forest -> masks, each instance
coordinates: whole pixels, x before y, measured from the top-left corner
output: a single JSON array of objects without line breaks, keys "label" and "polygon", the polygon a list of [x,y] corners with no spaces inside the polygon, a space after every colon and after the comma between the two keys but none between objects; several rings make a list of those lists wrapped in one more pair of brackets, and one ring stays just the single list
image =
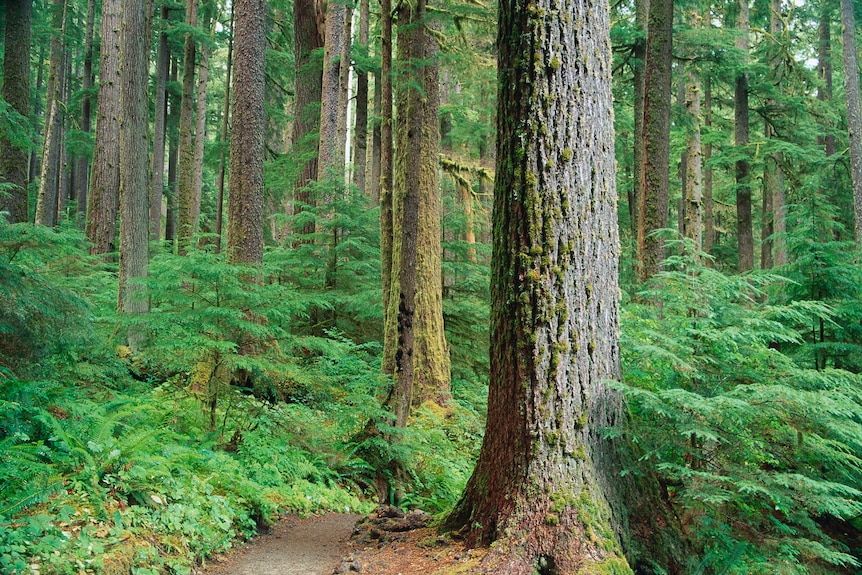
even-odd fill
[{"label": "forest", "polygon": [[0,89],[0,573],[191,575],[206,559],[235,547],[288,514],[369,513],[380,503],[429,512],[441,536],[490,550],[471,572],[510,575],[625,575],[855,574],[862,572],[862,112],[856,24],[862,5],[850,0],[256,0],[6,0],[0,7],[3,68]]}]

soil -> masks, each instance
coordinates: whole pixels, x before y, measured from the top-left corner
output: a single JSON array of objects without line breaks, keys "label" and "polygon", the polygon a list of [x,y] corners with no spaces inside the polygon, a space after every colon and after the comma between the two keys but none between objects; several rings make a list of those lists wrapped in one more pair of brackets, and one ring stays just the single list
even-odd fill
[{"label": "soil", "polygon": [[386,532],[371,539],[359,529],[354,537],[354,526],[362,516],[346,514],[327,514],[308,518],[287,517],[273,527],[269,533],[263,534],[228,555],[215,557],[196,572],[200,575],[328,575],[342,573],[360,573],[374,575],[441,575],[451,573],[468,573],[483,555],[484,551],[466,550],[462,544],[438,535],[432,527],[399,532]]}]

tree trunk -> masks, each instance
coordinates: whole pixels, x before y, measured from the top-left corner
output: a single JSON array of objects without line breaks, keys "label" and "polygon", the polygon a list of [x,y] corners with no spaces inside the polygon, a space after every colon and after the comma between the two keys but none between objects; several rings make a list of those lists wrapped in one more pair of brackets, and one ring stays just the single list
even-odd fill
[{"label": "tree trunk", "polygon": [[[210,50],[209,42],[204,41],[197,51],[198,56],[197,71],[196,120],[194,144],[194,163],[192,183],[193,195],[197,204],[197,211],[199,215],[203,186],[203,166],[206,138],[207,108],[207,94]],[[203,2],[200,22],[201,28],[206,31],[211,41],[214,32],[212,21],[215,8],[211,0]]]},{"label": "tree trunk", "polygon": [[[294,156],[306,159],[294,187],[294,216],[300,213],[307,207],[312,206],[315,201],[310,191],[309,183],[318,177],[318,154],[320,115],[317,107],[321,100],[322,65],[318,57],[313,54],[323,46],[323,35],[319,23],[318,11],[314,0],[295,0],[293,5],[294,15],[294,50],[296,55],[294,117],[292,141]],[[315,227],[311,221],[298,228],[299,233],[306,235],[313,233]]]},{"label": "tree trunk", "polygon": [[[778,197],[784,193],[779,188],[783,186],[783,177],[781,173],[781,162],[780,154],[774,153],[765,158],[763,177],[761,229],[761,269],[772,269],[775,259],[773,254],[775,229],[776,213],[775,205]],[[774,42],[778,42],[782,31],[782,22],[780,13],[781,5],[780,0],[772,0],[770,15],[770,34]],[[764,131],[764,135],[768,143],[775,135],[772,124],[766,121]],[[775,106],[775,100],[767,100],[767,107]],[[780,69],[780,62],[773,62],[773,69]]]},{"label": "tree trunk", "polygon": [[[84,50],[84,57],[81,90],[83,94],[81,105],[81,132],[90,133],[92,128],[92,99],[89,93],[93,85],[93,45],[95,21],[95,0],[88,0],[85,29]],[[86,223],[87,197],[89,183],[89,162],[86,155],[81,155],[75,161],[75,179],[78,225],[82,228]]]},{"label": "tree trunk", "polygon": [[[196,47],[192,32],[186,32],[184,43],[182,90],[180,109],[177,206],[178,210],[178,252],[185,255],[193,236],[197,233],[200,208],[200,197],[195,195],[194,178],[195,141],[194,124],[194,86]],[[197,26],[197,16],[198,0],[187,0],[185,22],[188,27]]]},{"label": "tree trunk", "polygon": [[644,117],[643,128],[643,154],[639,168],[640,189],[638,193],[638,231],[637,236],[638,276],[644,282],[658,272],[665,257],[664,241],[651,233],[667,226],[669,175],[669,151],[671,91],[673,0],[651,0],[649,5],[648,34],[646,52]]},{"label": "tree trunk", "polygon": [[[169,128],[168,149],[168,184],[166,190],[166,207],[165,242],[174,242],[177,236],[178,186],[179,140],[177,130],[179,123],[179,110],[181,106],[180,99],[173,95],[168,98],[169,112],[167,120]],[[176,57],[172,57],[169,78],[171,83],[176,84],[178,76],[178,62]]]},{"label": "tree trunk", "polygon": [[[448,518],[448,526],[465,528],[469,545],[496,543],[483,561],[484,571],[509,575],[596,573],[631,573],[615,535],[617,528],[601,478],[607,441],[596,432],[620,417],[620,400],[602,381],[620,377],[618,335],[618,239],[613,134],[608,3],[507,0],[500,3],[498,46],[500,78],[498,113],[498,145],[493,218],[491,368],[486,431],[477,466],[459,503]],[[661,30],[660,21],[653,19],[650,30]]]},{"label": "tree trunk", "polygon": [[64,40],[67,9],[67,0],[52,0],[51,6],[53,31],[51,42],[46,117],[39,184],[35,218],[36,223],[48,226],[56,226],[58,207],[60,160],[63,120],[65,106],[62,100],[65,70],[64,50]]},{"label": "tree trunk", "polygon": [[[120,235],[118,312],[128,314],[139,314],[148,312],[150,302],[136,293],[143,288],[134,281],[147,276],[149,235],[148,138],[148,59],[150,44],[149,18],[152,13],[152,0],[121,0],[122,24],[120,53],[122,70],[119,93],[122,113],[119,142],[120,152]],[[143,336],[138,329],[129,329],[128,342],[132,350],[136,351]]]},{"label": "tree trunk", "polygon": [[390,311],[390,295],[392,290],[393,268],[392,252],[393,248],[393,151],[393,92],[392,69],[392,11],[391,0],[381,0],[381,115],[380,177],[379,181],[382,295],[384,315],[384,344],[381,371],[385,374],[393,374],[395,370],[395,358],[397,343],[397,324]]},{"label": "tree trunk", "polygon": [[226,174],[227,139],[230,123],[231,84],[233,64],[234,5],[232,2],[231,7],[230,25],[227,54],[225,88],[222,122],[220,140],[221,144],[219,173],[217,186],[216,235],[216,253],[220,253],[222,244],[225,178]]},{"label": "tree trunk", "polygon": [[638,236],[639,214],[639,197],[641,189],[641,167],[644,155],[643,123],[644,119],[645,83],[646,52],[648,29],[649,0],[635,0],[635,16],[640,35],[636,40],[632,49],[634,98],[633,107],[633,130],[634,134],[633,149],[633,169],[632,192],[630,200],[630,208],[632,237],[636,240]]},{"label": "tree trunk", "polygon": [[[700,69],[692,61],[686,65],[686,85],[685,106],[687,114],[691,123],[686,145],[687,168],[686,172],[685,219],[685,235],[692,243],[697,254],[703,249],[703,155],[701,143],[701,92]],[[699,27],[699,18],[697,12],[692,12],[689,17],[690,24],[695,28]]]},{"label": "tree trunk", "polygon": [[[353,3],[346,3],[343,10],[342,36],[339,68],[337,138],[336,144],[338,148],[337,157],[337,173],[342,174],[345,168],[345,158],[350,156],[345,156],[347,144],[349,95],[352,34],[353,10]],[[339,183],[346,189],[347,180]]]},{"label": "tree trunk", "polygon": [[161,10],[162,29],[160,33],[157,51],[156,65],[153,153],[152,162],[152,184],[149,215],[150,239],[156,241],[160,236],[161,224],[162,198],[163,194],[166,141],[167,100],[166,85],[170,60],[170,49],[168,41],[168,36],[165,29],[169,15],[167,6],[163,6]]},{"label": "tree trunk", "polygon": [[380,206],[381,154],[382,139],[381,132],[381,113],[382,81],[380,72],[376,72],[374,78],[374,105],[373,114],[374,118],[372,129],[371,175],[370,192],[371,201],[373,205]]},{"label": "tree trunk", "polygon": [[233,263],[262,264],[263,246],[263,165],[266,119],[264,106],[265,90],[265,60],[266,46],[265,25],[266,5],[265,0],[237,0],[235,7],[235,54],[235,77],[232,109],[233,127],[231,136],[229,210],[227,241],[228,259]]},{"label": "tree trunk", "polygon": [[417,9],[416,34],[412,60],[424,63],[417,71],[422,88],[421,93],[411,94],[410,129],[413,129],[413,113],[419,114],[421,140],[419,150],[409,149],[408,153],[418,155],[420,163],[418,174],[408,180],[408,186],[417,185],[419,197],[417,248],[415,269],[414,374],[413,405],[420,405],[428,400],[444,406],[451,398],[450,388],[451,370],[449,351],[445,335],[442,305],[442,287],[441,202],[438,178],[439,158],[439,111],[437,43],[428,31],[429,24]]},{"label": "tree trunk", "polygon": [[[9,0],[6,4],[6,14],[3,69],[2,98],[10,105],[12,109],[26,119],[29,115],[30,93],[30,46],[32,15],[32,0]],[[0,211],[6,211],[9,223],[28,222],[28,161],[29,157],[28,142],[14,141],[3,132],[0,136],[0,178],[11,186],[5,194],[0,194]]]},{"label": "tree trunk", "polygon": [[739,36],[737,47],[744,54],[742,63],[743,69],[738,72],[735,82],[734,107],[734,135],[735,145],[743,155],[736,163],[735,169],[736,189],[738,271],[743,272],[753,269],[754,255],[752,213],[752,202],[750,178],[750,163],[745,155],[749,140],[749,111],[748,96],[749,86],[747,66],[749,45],[749,9],[748,0],[739,0],[739,11],[737,25]]},{"label": "tree trunk", "polygon": [[68,204],[73,198],[71,194],[73,185],[70,158],[66,144],[66,136],[70,123],[68,111],[68,106],[71,101],[72,59],[72,52],[66,49],[64,39],[63,67],[60,102],[63,102],[63,111],[58,135],[59,147],[57,189],[57,216],[56,223],[63,221],[68,215]]},{"label": "tree trunk", "polygon": [[[706,167],[704,174],[703,197],[704,229],[704,252],[710,254],[715,241],[715,229],[713,211],[713,171],[709,164],[712,154],[712,143],[707,143],[704,150],[703,162]],[[712,114],[711,81],[709,77],[705,78],[704,103],[704,124],[708,129],[712,124]]]},{"label": "tree trunk", "polygon": [[116,249],[117,219],[119,199],[119,79],[120,0],[103,0],[101,33],[100,72],[93,168],[90,191],[88,195],[88,214],[87,235],[91,245],[91,255],[111,255]]},{"label": "tree trunk", "polygon": [[[355,142],[353,150],[353,182],[361,194],[366,195],[366,176],[368,129],[368,71],[363,67],[356,66],[356,72],[357,76],[356,113],[354,135]],[[359,19],[358,42],[360,49],[367,53],[369,41],[369,0],[360,0]]]},{"label": "tree trunk", "polygon": [[862,243],[862,102],[860,102],[860,90],[859,71],[857,58],[856,33],[854,9],[852,0],[841,0],[841,8],[843,31],[843,50],[845,74],[845,88],[847,103],[848,134],[849,140],[851,176],[852,181],[855,222],[855,238],[857,249]]},{"label": "tree trunk", "polygon": [[345,5],[341,2],[331,0],[327,3],[325,20],[324,55],[320,114],[317,181],[322,182],[330,178],[338,177],[341,173],[339,166],[343,167],[343,146],[338,146],[340,110],[339,106],[340,88],[341,51],[343,36]]}]

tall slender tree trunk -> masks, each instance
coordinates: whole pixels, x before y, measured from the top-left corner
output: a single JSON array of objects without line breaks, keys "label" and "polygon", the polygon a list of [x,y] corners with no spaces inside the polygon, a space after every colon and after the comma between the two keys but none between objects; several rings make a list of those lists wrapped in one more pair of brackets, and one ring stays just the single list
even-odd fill
[{"label": "tall slender tree trunk", "polygon": [[381,115],[382,81],[380,72],[379,71],[374,74],[374,99],[372,131],[371,174],[370,178],[371,180],[369,187],[371,200],[374,205],[380,206],[381,154],[382,139],[381,132]]},{"label": "tall slender tree trunk", "polygon": [[232,109],[233,127],[231,137],[229,211],[227,242],[228,259],[233,263],[262,264],[263,246],[263,163],[266,121],[264,105],[265,91],[265,61],[266,45],[265,26],[266,0],[237,0],[235,8],[235,79]]},{"label": "tall slender tree trunk", "polygon": [[48,226],[56,226],[58,206],[60,161],[64,107],[62,100],[65,67],[64,52],[64,41],[67,6],[67,0],[51,0],[53,34],[51,41],[46,119],[42,152],[41,168],[35,218],[37,223]]},{"label": "tall slender tree trunk", "polygon": [[[118,311],[127,314],[140,314],[149,311],[149,302],[138,294],[143,287],[134,281],[146,277],[148,264],[149,217],[148,156],[149,149],[148,126],[148,59],[150,43],[150,30],[149,19],[152,13],[152,0],[121,0],[122,20],[120,55],[122,65],[119,91],[122,113],[119,142],[120,152],[120,236]],[[138,329],[131,329],[128,334],[128,342],[134,352],[138,347],[143,335]]]},{"label": "tall slender tree trunk", "polygon": [[155,241],[160,237],[161,227],[162,200],[164,184],[164,177],[167,125],[167,99],[166,86],[170,63],[170,50],[166,28],[169,14],[167,6],[163,6],[161,10],[161,20],[163,28],[160,32],[156,60],[156,69],[153,148],[152,165],[152,184],[149,215],[150,239]]},{"label": "tall slender tree trunk", "polygon": [[[32,0],[9,0],[6,4],[6,12],[3,71],[2,98],[10,105],[13,110],[25,118],[29,116],[30,93],[30,46],[32,14]],[[28,222],[28,167],[29,151],[26,143],[13,141],[4,133],[0,135],[0,178],[11,185],[6,195],[0,194],[0,211],[7,211],[7,218],[10,223]]]},{"label": "tall slender tree trunk", "polygon": [[[691,123],[686,145],[687,168],[686,172],[685,219],[685,234],[692,242],[696,252],[700,252],[703,248],[703,154],[701,142],[701,107],[702,89],[700,77],[701,71],[698,66],[690,62],[685,69],[685,81],[686,85],[685,104],[686,112]],[[699,28],[700,19],[694,10],[689,14],[689,22],[692,27]]]},{"label": "tall slender tree trunk", "polygon": [[[206,137],[207,111],[207,95],[210,53],[211,49],[208,41],[204,40],[197,50],[198,57],[197,72],[196,122],[194,144],[194,162],[192,183],[193,189],[193,196],[197,204],[197,211],[199,215],[203,188],[203,168]],[[215,8],[212,0],[208,0],[203,3],[200,21],[201,28],[206,31],[211,42],[214,31],[212,21]]]},{"label": "tall slender tree trunk", "polygon": [[[347,149],[348,117],[352,35],[353,5],[349,2],[344,5],[343,13],[342,38],[340,54],[338,92],[338,122],[337,126],[338,166],[338,172],[342,173],[345,168],[345,159],[351,156],[345,156]],[[346,189],[347,180],[343,184]]]},{"label": "tall slender tree trunk", "polygon": [[[703,160],[705,167],[704,173],[703,196],[704,231],[704,252],[710,254],[715,241],[715,228],[713,210],[713,168],[709,165],[712,155],[712,144],[710,141],[704,148],[704,153]],[[705,80],[704,99],[704,126],[708,128],[712,127],[712,112],[711,81],[708,75]]]},{"label": "tall slender tree trunk", "polygon": [[119,95],[119,55],[121,14],[119,0],[102,0],[102,15],[100,59],[100,75],[97,110],[96,132],[91,186],[88,196],[88,212],[87,235],[90,242],[92,255],[112,254],[116,249],[117,220],[119,200],[119,119],[120,112]]},{"label": "tall slender tree trunk", "polygon": [[[771,269],[776,263],[779,246],[775,236],[778,217],[777,212],[779,208],[783,210],[783,177],[780,154],[774,153],[765,158],[764,164],[762,202],[761,258],[761,269]],[[770,36],[777,42],[781,36],[782,31],[781,8],[781,0],[772,0],[770,15]],[[764,135],[767,142],[776,136],[772,124],[766,121]],[[774,62],[774,69],[780,69],[778,62]],[[775,101],[769,100],[767,105],[775,105]],[[776,79],[780,82],[781,78]]]},{"label": "tall slender tree trunk", "polygon": [[841,0],[843,50],[845,74],[845,90],[847,102],[847,113],[851,174],[853,193],[855,224],[855,239],[857,247],[862,246],[862,102],[860,102],[860,86],[857,53],[855,18],[853,0]]},{"label": "tall slender tree trunk", "polygon": [[230,26],[226,65],[225,93],[223,105],[222,122],[220,140],[221,144],[219,173],[217,186],[216,237],[216,253],[220,253],[222,244],[224,199],[227,150],[227,139],[230,121],[231,86],[233,66],[234,3],[231,7]]},{"label": "tall slender tree trunk", "polygon": [[[295,155],[306,160],[294,187],[294,215],[301,213],[307,206],[312,206],[315,200],[310,190],[309,183],[318,177],[318,155],[320,112],[317,108],[321,101],[322,64],[314,53],[324,46],[323,32],[319,24],[318,11],[315,0],[295,0],[293,5],[294,15],[294,50],[296,55],[294,117],[292,143]],[[297,228],[300,233],[306,235],[313,233],[315,227],[311,221]]]},{"label": "tall slender tree trunk", "polygon": [[735,169],[736,191],[737,225],[738,271],[744,272],[754,268],[754,257],[751,186],[750,177],[750,164],[745,151],[749,143],[749,106],[748,102],[749,78],[747,69],[749,44],[749,7],[748,0],[739,0],[739,12],[737,22],[739,36],[737,47],[744,54],[742,63],[743,69],[738,72],[735,82],[734,105],[734,134],[735,146],[740,149],[740,159],[736,161]]},{"label": "tall slender tree trunk", "polygon": [[634,92],[633,115],[633,130],[634,134],[633,147],[633,170],[632,191],[629,208],[631,219],[631,228],[632,236],[637,241],[639,221],[639,199],[642,187],[641,177],[641,166],[643,162],[644,150],[643,128],[644,118],[646,56],[648,29],[649,0],[635,0],[635,14],[639,35],[633,46],[633,80]]},{"label": "tall slender tree trunk", "polygon": [[[824,0],[821,4],[819,31],[818,62],[818,72],[821,82],[818,86],[817,98],[827,106],[832,107],[833,81],[833,72],[831,50],[831,31],[833,4],[831,0]],[[834,127],[827,117],[824,127],[825,135],[818,137],[818,143],[824,147],[825,156],[829,158],[837,152],[835,136],[833,132]],[[833,199],[833,203],[838,204],[836,193],[840,187],[835,185],[835,170],[833,162],[826,162],[832,169],[827,173],[821,175],[824,180],[823,190],[828,190],[825,194]]]},{"label": "tall slender tree trunk", "polygon": [[638,193],[638,220],[637,241],[639,277],[643,282],[658,272],[665,257],[664,241],[651,233],[667,226],[669,175],[669,151],[671,92],[673,0],[650,0],[646,54],[644,115],[643,132],[643,155],[639,168],[640,189]]},{"label": "tall slender tree trunk", "polygon": [[64,30],[64,45],[62,83],[60,95],[63,111],[58,135],[59,147],[57,189],[57,223],[65,220],[68,214],[68,206],[70,201],[74,199],[72,195],[73,189],[72,173],[69,153],[65,142],[71,119],[68,113],[68,105],[71,101],[72,61],[72,51],[65,48],[65,27]]},{"label": "tall slender tree trunk", "polygon": [[[85,25],[84,54],[81,89],[83,93],[81,104],[81,119],[80,130],[85,133],[90,133],[92,129],[92,98],[89,93],[93,86],[93,45],[95,22],[95,0],[88,0]],[[86,155],[81,155],[75,159],[75,181],[77,209],[77,222],[80,227],[84,227],[86,223],[87,197],[88,192],[90,163]]]},{"label": "tall slender tree trunk", "polygon": [[[366,195],[366,178],[368,130],[368,71],[362,67],[356,66],[356,72],[357,76],[356,113],[354,135],[353,160],[353,183],[362,194]],[[369,41],[369,0],[360,0],[358,32],[358,44],[361,50],[367,52]]]},{"label": "tall slender tree trunk", "polygon": [[[181,100],[172,94],[168,99],[169,107],[169,112],[167,120],[168,128],[168,184],[166,190],[166,207],[165,238],[166,242],[173,242],[177,239],[178,199],[178,175],[179,153],[179,142],[178,129],[181,104]],[[177,58],[172,56],[169,77],[171,83],[176,83],[178,78],[178,63]]]},{"label": "tall slender tree trunk", "polygon": [[394,374],[397,343],[397,324],[390,311],[390,296],[392,289],[393,271],[397,277],[397,270],[393,270],[393,175],[393,121],[392,36],[393,29],[391,0],[381,0],[381,70],[380,74],[381,86],[381,116],[380,177],[379,182],[382,296],[384,315],[384,344],[382,362],[382,373],[387,374]]},{"label": "tall slender tree trunk", "polygon": [[[200,198],[195,195],[194,178],[195,153],[194,112],[194,86],[196,47],[193,35],[190,31],[185,34],[184,47],[181,103],[180,108],[177,206],[178,210],[178,252],[184,254],[189,246],[192,238],[197,233],[200,208]],[[185,24],[190,27],[197,27],[198,0],[188,0],[186,6]]]}]

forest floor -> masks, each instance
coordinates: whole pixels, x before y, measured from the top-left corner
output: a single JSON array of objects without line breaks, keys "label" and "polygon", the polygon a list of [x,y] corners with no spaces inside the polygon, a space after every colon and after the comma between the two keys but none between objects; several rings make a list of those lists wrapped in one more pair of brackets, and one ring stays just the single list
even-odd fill
[{"label": "forest floor", "polygon": [[479,550],[468,550],[460,543],[438,535],[435,529],[427,527],[398,532],[382,531],[366,528],[354,529],[361,515],[329,513],[325,515],[303,518],[288,516],[264,533],[229,554],[215,557],[197,571],[197,575],[329,575],[343,573],[360,573],[372,575],[445,575],[470,572],[484,553]]}]

